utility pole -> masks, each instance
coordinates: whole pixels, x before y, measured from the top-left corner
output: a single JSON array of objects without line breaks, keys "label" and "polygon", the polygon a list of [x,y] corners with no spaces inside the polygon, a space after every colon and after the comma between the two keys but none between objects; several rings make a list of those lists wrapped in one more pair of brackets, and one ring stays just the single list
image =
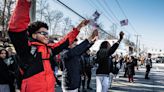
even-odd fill
[{"label": "utility pole", "polygon": [[36,18],[36,0],[32,0],[31,2],[30,15],[30,22],[34,22]]},{"label": "utility pole", "polygon": [[117,30],[116,32],[117,28],[117,25],[113,23],[111,27],[113,34],[116,38],[117,35]]},{"label": "utility pole", "polygon": [[143,43],[142,46],[143,51],[145,51],[145,47]]},{"label": "utility pole", "polygon": [[140,45],[139,47],[140,42],[139,37],[141,37],[141,35],[137,35],[139,34],[135,35],[136,37],[136,54],[137,58],[139,55],[139,51]]}]

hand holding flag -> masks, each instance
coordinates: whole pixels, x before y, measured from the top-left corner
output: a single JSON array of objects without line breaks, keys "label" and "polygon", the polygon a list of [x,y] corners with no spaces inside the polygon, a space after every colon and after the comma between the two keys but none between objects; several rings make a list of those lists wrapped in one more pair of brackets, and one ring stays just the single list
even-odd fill
[{"label": "hand holding flag", "polygon": [[94,17],[91,19],[90,18],[90,23],[89,24],[95,28],[99,27],[98,26],[97,22],[96,24],[98,17],[99,19],[100,13],[98,12],[96,10],[92,16]]}]

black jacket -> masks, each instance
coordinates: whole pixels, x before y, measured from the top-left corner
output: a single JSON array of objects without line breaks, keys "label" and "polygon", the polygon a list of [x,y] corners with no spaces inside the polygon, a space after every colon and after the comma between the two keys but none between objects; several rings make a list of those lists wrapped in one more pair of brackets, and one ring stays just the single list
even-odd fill
[{"label": "black jacket", "polygon": [[102,75],[106,74],[104,75],[109,75],[110,71],[111,73],[111,68],[109,68],[113,65],[109,63],[113,62],[110,60],[110,56],[115,52],[119,45],[120,44],[116,43],[109,49],[110,50],[104,49],[100,51],[100,49],[97,53],[97,57],[96,62],[98,65],[98,67],[96,71],[96,74],[104,74]]},{"label": "black jacket", "polygon": [[90,44],[88,40],[86,40],[84,41],[75,47],[71,49],[64,51],[64,54],[62,54],[62,59],[63,57],[62,63],[63,61],[63,69],[64,67],[63,74],[63,81],[64,89],[69,90],[73,90],[77,88],[79,88],[81,79],[81,62],[80,64],[81,59],[81,55],[87,50],[89,49],[87,48],[90,48],[92,44]]},{"label": "black jacket", "polygon": [[[31,44],[32,42],[36,42],[41,43],[37,41],[32,39],[33,40],[29,39],[29,38],[27,34],[27,30],[26,30],[22,32],[10,32],[9,30],[9,34],[11,41],[15,48],[17,53],[18,54],[20,58],[20,62],[18,62],[18,63],[20,67],[24,72],[23,76],[24,80],[26,78],[28,78],[43,71],[44,71],[43,65],[42,60],[43,62],[42,55],[43,52],[42,52],[38,52],[36,48],[36,55],[34,55],[31,53],[32,49],[32,47],[38,47],[36,46],[31,45],[30,47],[29,43]],[[68,47],[69,45],[69,39],[66,38],[63,43],[59,45],[54,48],[51,48],[51,46],[47,46],[46,44],[47,52],[44,52],[45,53],[49,53],[48,50],[49,49],[51,49],[51,52],[52,54],[49,59],[51,59],[51,56],[57,55],[59,53],[64,49]],[[53,70],[53,62],[51,62],[52,68]],[[38,61],[36,62],[33,61]]]},{"label": "black jacket", "polygon": [[134,67],[135,67],[134,61],[132,62],[128,62],[126,63],[127,69],[127,74],[130,75],[135,75],[135,71]]},{"label": "black jacket", "polygon": [[91,70],[93,67],[93,61],[91,60],[91,56],[89,54],[85,53],[81,56],[82,70],[83,75],[86,71],[87,72],[91,71]]},{"label": "black jacket", "polygon": [[2,59],[0,59],[0,84],[9,84],[10,82],[10,78],[9,71],[8,67]]}]

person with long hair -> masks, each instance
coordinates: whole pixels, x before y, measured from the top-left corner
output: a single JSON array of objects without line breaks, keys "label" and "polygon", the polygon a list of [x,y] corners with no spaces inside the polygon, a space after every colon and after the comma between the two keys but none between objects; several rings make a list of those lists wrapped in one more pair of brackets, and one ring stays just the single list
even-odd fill
[{"label": "person with long hair", "polygon": [[1,49],[0,52],[0,92],[10,92],[10,87],[9,86],[10,82],[10,78],[9,71],[8,67],[4,60],[8,57],[8,53],[7,50],[3,49]]},{"label": "person with long hair", "polygon": [[108,41],[105,41],[101,43],[100,48],[97,53],[97,57],[96,62],[98,65],[98,67],[96,71],[96,81],[97,89],[96,87],[97,92],[106,92],[108,91],[109,83],[109,74],[111,71],[110,67],[112,66],[111,64],[112,60],[110,60],[111,55],[115,52],[119,45],[119,44],[123,38],[124,33],[122,32],[121,31],[119,35],[120,37],[119,39],[112,47]]},{"label": "person with long hair", "polygon": [[82,58],[83,66],[84,70],[83,68],[82,81],[82,89],[85,90],[85,84],[87,80],[87,89],[92,90],[94,90],[90,87],[91,77],[92,73],[93,63],[91,59],[90,50],[88,50],[80,57]]}]

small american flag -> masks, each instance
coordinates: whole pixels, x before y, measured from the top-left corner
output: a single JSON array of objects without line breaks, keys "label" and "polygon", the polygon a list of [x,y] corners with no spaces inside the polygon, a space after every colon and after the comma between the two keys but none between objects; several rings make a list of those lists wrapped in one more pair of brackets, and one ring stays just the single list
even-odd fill
[{"label": "small american flag", "polygon": [[127,19],[120,21],[121,26],[125,26],[128,25],[128,19]]},{"label": "small american flag", "polygon": [[100,14],[99,12],[95,11],[93,15],[95,21],[99,18]]}]

